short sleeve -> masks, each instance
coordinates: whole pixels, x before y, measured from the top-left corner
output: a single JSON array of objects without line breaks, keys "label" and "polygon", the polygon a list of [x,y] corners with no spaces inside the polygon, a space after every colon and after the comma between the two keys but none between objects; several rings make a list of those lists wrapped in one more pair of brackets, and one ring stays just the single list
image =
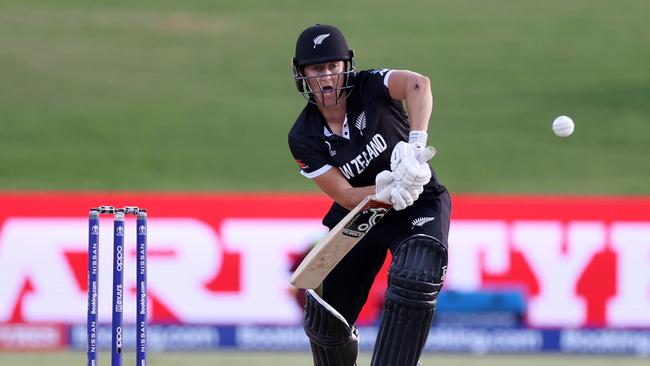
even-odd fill
[{"label": "short sleeve", "polygon": [[388,81],[391,75],[394,70],[388,69],[373,69],[361,73],[361,87],[363,93],[370,95],[375,99],[383,100],[387,102],[392,101],[388,87]]},{"label": "short sleeve", "polygon": [[294,158],[300,168],[300,173],[304,176],[311,179],[315,178],[332,168],[321,150],[317,145],[317,140],[313,138],[300,138],[289,135],[289,147]]}]

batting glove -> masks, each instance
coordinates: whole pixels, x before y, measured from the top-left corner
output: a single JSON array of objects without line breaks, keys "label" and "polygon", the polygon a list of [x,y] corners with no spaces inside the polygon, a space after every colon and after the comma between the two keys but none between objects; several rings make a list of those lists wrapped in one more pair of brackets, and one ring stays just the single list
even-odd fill
[{"label": "batting glove", "polygon": [[395,210],[399,211],[404,209],[410,206],[414,203],[418,196],[413,195],[410,190],[406,188],[399,184],[395,184],[391,191],[391,202]]},{"label": "batting glove", "polygon": [[385,202],[388,202],[392,204],[397,211],[402,210],[414,203],[423,191],[423,185],[414,185],[406,186],[396,183],[392,171],[384,170],[376,176],[376,198]]},{"label": "batting glove", "polygon": [[427,161],[431,159],[435,154],[435,149],[432,147],[416,149],[414,145],[404,142],[399,142],[395,147],[391,155],[391,169],[396,182],[408,187],[415,185],[425,185],[431,179],[432,173]]},{"label": "batting glove", "polygon": [[394,179],[391,171],[385,170],[377,174],[375,181],[376,181],[376,198],[382,201],[386,202],[391,203],[391,191],[394,186]]}]

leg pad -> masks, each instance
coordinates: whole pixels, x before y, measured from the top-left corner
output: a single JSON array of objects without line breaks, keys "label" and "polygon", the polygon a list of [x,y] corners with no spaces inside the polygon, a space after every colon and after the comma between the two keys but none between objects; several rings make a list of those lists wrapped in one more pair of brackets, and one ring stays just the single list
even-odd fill
[{"label": "leg pad", "polygon": [[417,364],[426,340],[433,317],[438,294],[442,287],[447,265],[447,252],[444,246],[434,238],[423,234],[419,234],[408,238],[400,244],[391,264],[388,279],[388,285],[381,323],[370,366],[413,366]]},{"label": "leg pad", "polygon": [[305,317],[303,326],[310,341],[314,363],[315,366],[355,366],[358,354],[358,333],[356,327],[348,324],[344,317],[322,299],[312,290],[307,290],[306,294]]}]

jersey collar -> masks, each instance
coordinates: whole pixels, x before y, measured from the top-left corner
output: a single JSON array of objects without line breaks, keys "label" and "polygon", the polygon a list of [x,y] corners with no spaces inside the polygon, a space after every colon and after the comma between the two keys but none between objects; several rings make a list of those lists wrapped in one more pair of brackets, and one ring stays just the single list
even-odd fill
[{"label": "jersey collar", "polygon": [[[348,140],[350,139],[350,134],[348,121],[347,117],[346,113],[342,128],[342,132],[343,136],[340,136]],[[332,136],[336,136],[333,132],[332,133],[326,124],[324,124],[323,129],[323,133],[326,138],[328,138]]]},{"label": "jersey collar", "polygon": [[306,112],[307,112],[305,129],[306,135],[318,137],[322,139],[333,140],[339,139],[348,140],[350,139],[350,132],[347,114],[346,114],[342,130],[343,136],[339,136],[335,134],[328,128],[327,123],[317,107],[309,103],[306,107]]}]

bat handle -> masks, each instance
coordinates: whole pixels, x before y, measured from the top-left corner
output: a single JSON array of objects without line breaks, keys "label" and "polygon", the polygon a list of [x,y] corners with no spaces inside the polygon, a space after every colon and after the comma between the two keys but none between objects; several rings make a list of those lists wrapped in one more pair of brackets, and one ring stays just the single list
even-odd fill
[{"label": "bat handle", "polygon": [[436,153],[436,149],[432,146],[428,146],[420,153],[418,157],[418,161],[421,163],[425,163],[432,159],[435,155]]}]

